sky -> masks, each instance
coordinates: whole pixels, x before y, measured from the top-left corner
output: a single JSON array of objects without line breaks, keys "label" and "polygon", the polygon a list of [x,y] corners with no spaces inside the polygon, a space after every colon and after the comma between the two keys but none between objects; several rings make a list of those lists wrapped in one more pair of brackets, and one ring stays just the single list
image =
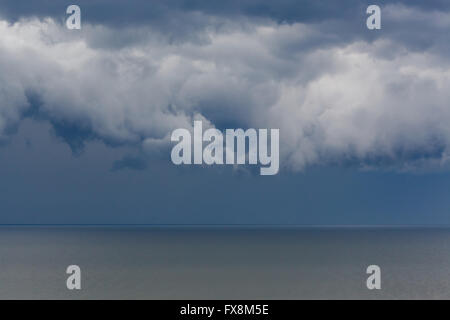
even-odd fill
[{"label": "sky", "polygon": [[[237,1],[132,1],[81,0],[76,2],[0,0],[0,224],[7,224],[316,224],[337,225],[360,224],[450,224],[450,33],[450,3],[444,0],[338,1],[325,0]],[[170,159],[170,133],[177,128],[192,128],[194,120],[202,120],[205,125],[223,130],[230,128],[278,128],[280,132],[280,172],[273,176],[259,176],[256,166],[175,166]],[[68,30],[65,25],[66,9],[72,3],[81,7],[82,30]],[[381,7],[381,30],[368,30],[366,9],[372,3]]]}]

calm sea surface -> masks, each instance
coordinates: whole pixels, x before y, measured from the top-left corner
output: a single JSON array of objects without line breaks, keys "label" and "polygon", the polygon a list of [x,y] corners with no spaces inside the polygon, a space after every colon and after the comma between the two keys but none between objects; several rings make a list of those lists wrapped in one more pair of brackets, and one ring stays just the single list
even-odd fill
[{"label": "calm sea surface", "polygon": [[[346,299],[350,298],[377,299],[419,299],[450,298],[450,228],[414,228],[408,227],[376,228],[218,227],[8,227],[0,227],[0,299],[7,299],[203,299]],[[66,287],[66,267],[72,264],[80,265],[82,272],[82,290],[70,292]],[[366,267],[372,264],[381,266],[382,290],[368,290],[366,286]]]}]

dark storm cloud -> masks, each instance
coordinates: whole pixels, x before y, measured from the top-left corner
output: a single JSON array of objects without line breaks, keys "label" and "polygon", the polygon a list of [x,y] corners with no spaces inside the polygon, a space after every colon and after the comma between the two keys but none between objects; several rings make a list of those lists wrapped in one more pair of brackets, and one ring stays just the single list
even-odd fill
[{"label": "dark storm cloud", "polygon": [[[10,23],[1,22],[0,57],[1,83],[0,138],[5,142],[23,118],[30,117],[50,122],[55,135],[65,141],[77,155],[88,141],[101,141],[110,146],[130,145],[145,149],[144,154],[153,155],[166,147],[171,129],[191,126],[194,118],[221,129],[229,127],[279,127],[282,133],[282,157],[286,166],[296,169],[322,162],[377,164],[417,162],[421,157],[447,163],[450,143],[450,135],[446,128],[450,116],[447,109],[449,79],[448,72],[449,63],[447,37],[450,21],[449,5],[442,1],[382,1],[382,31],[369,31],[365,26],[367,1],[285,1],[275,2],[251,1],[240,2],[182,1],[151,2],[145,1],[81,1],[83,30],[72,32],[64,28],[65,8],[69,3],[63,1],[35,2],[26,5],[4,0],[0,5],[1,16],[6,17]],[[132,167],[133,161],[117,162],[118,167]]]},{"label": "dark storm cloud", "polygon": [[[413,11],[412,16],[399,19],[390,19],[392,14],[385,14],[383,20],[384,26],[383,35],[368,32],[363,26],[366,18],[365,9],[373,2],[368,0],[349,0],[344,2],[325,0],[290,0],[272,1],[254,0],[240,1],[236,0],[220,2],[216,1],[185,1],[181,0],[155,1],[138,0],[122,1],[99,0],[95,1],[81,0],[75,3],[82,8],[83,21],[90,24],[106,26],[114,32],[91,39],[90,45],[107,48],[122,48],[137,41],[146,41],[148,36],[145,26],[152,28],[152,32],[157,33],[169,42],[191,41],[196,42],[206,41],[204,34],[205,30],[209,29],[228,31],[224,26],[224,19],[232,20],[237,26],[251,19],[265,19],[280,23],[296,23],[313,24],[319,33],[308,42],[302,42],[303,49],[349,42],[361,39],[369,41],[383,37],[389,37],[406,44],[410,50],[424,50],[436,45],[448,47],[446,39],[447,31],[435,26],[436,13],[445,13],[450,11],[449,1],[437,0],[426,1],[412,0],[382,0],[375,2],[384,9],[388,7],[390,11],[404,11],[405,7]],[[14,23],[22,18],[38,17],[40,18],[51,17],[62,23],[66,19],[65,8],[73,3],[71,1],[36,1],[30,2],[10,0],[3,0],[0,5],[0,16]],[[289,54],[289,48],[285,48],[285,53]],[[128,28],[133,28],[132,33]]]},{"label": "dark storm cloud", "polygon": [[371,4],[383,6],[395,4],[402,4],[425,11],[434,10],[449,11],[450,3],[445,0],[431,0],[427,1],[415,0],[381,0],[377,1],[361,0],[334,1],[324,0],[281,0],[277,1],[251,0],[239,0],[219,1],[197,0],[190,1],[184,0],[151,1],[145,0],[131,0],[127,1],[113,0],[80,0],[76,1],[56,0],[27,1],[7,0],[2,0],[0,7],[3,16],[11,20],[17,20],[23,17],[35,16],[42,17],[50,16],[56,18],[65,16],[64,8],[72,4],[77,4],[86,10],[86,17],[90,22],[101,23],[124,23],[128,24],[161,22],[170,15],[177,12],[184,13],[195,11],[204,13],[208,15],[227,16],[233,17],[239,15],[269,18],[281,22],[316,22],[325,20],[336,19],[352,18],[364,8]]}]

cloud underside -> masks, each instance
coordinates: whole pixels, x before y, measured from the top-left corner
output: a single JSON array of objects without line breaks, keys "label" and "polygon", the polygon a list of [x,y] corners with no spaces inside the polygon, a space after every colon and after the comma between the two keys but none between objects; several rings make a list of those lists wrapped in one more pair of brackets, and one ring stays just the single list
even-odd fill
[{"label": "cloud underside", "polygon": [[[177,128],[191,128],[195,119],[201,119],[218,128],[280,128],[281,167],[288,170],[302,170],[312,165],[331,164],[375,168],[397,168],[401,170],[432,167],[446,168],[450,154],[450,62],[448,46],[444,40],[450,26],[450,13],[426,11],[396,5],[383,8],[383,21],[388,21],[392,29],[373,38],[369,31],[346,35],[340,34],[345,28],[345,21],[279,23],[269,18],[223,17],[197,12],[185,13],[203,27],[190,31],[189,36],[177,39],[165,36],[163,31],[144,25],[117,28],[108,25],[84,23],[81,31],[70,31],[54,19],[26,18],[14,23],[0,22],[0,140],[6,142],[23,119],[29,117],[49,121],[57,134],[69,144],[74,151],[81,149],[86,141],[97,139],[112,147],[127,144],[139,147],[149,156],[168,144],[171,131]],[[418,30],[414,36],[408,27]]]}]

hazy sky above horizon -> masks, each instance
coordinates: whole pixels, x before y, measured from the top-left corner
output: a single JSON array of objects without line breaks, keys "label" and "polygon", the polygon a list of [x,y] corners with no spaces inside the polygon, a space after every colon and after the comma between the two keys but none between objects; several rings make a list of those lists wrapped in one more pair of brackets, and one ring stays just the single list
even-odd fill
[{"label": "hazy sky above horizon", "polygon": [[[259,0],[217,2],[176,0],[164,1],[77,1],[82,13],[82,30],[67,30],[65,25],[67,1],[26,1],[0,0],[0,223],[190,223],[369,224],[450,224],[450,65],[450,1],[380,1],[284,0],[270,2]],[[177,128],[191,128],[195,118],[217,128],[280,128],[280,173],[275,176],[258,176],[259,166],[176,167],[170,160],[170,133]],[[377,3],[382,9],[382,30],[366,29],[366,7]]]}]

